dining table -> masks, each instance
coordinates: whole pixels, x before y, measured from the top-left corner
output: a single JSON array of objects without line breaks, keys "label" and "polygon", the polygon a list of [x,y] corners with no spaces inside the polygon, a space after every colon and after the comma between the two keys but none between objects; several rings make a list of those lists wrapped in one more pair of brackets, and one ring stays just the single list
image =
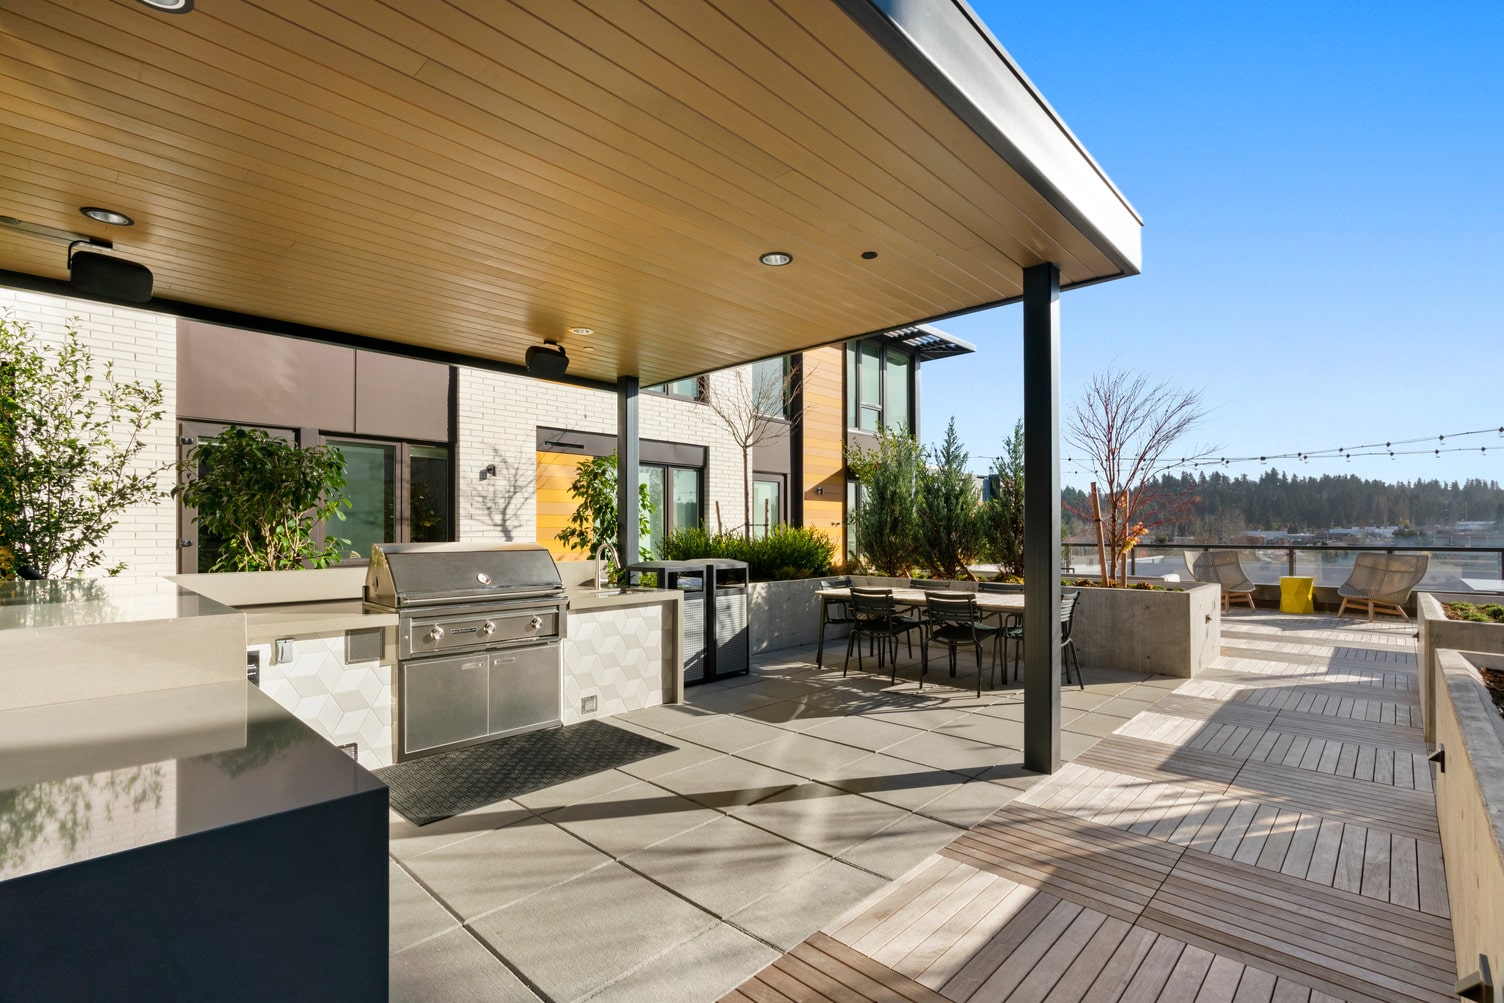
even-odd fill
[{"label": "dining table", "polygon": [[[935,594],[948,595],[974,595],[978,609],[984,616],[994,614],[1001,618],[1011,613],[1021,613],[1024,609],[1024,596],[1022,592],[1005,592],[958,590],[929,590]],[[823,653],[824,631],[828,618],[828,605],[833,602],[849,602],[852,590],[848,586],[818,589],[815,594],[820,598],[820,616],[817,647],[817,666],[823,668]],[[923,608],[926,602],[927,590],[909,587],[894,587],[889,589],[895,604],[910,608]]]}]

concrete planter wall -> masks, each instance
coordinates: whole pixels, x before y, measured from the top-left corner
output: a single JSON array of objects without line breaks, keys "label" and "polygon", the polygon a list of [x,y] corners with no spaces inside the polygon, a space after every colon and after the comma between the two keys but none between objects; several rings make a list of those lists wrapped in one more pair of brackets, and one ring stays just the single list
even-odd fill
[{"label": "concrete planter wall", "polygon": [[1504,721],[1494,708],[1476,667],[1504,668],[1504,659],[1497,655],[1460,652],[1445,648],[1435,651],[1435,741],[1445,746],[1445,769],[1433,771],[1433,775],[1459,977],[1477,969],[1479,954],[1489,955],[1490,968],[1497,974],[1504,965],[1504,909],[1499,908],[1504,899]]},{"label": "concrete planter wall", "polygon": [[[815,643],[818,638],[819,600],[815,593],[819,587],[819,579],[802,579],[797,580],[750,583],[748,590],[751,650],[754,655],[770,650]],[[829,638],[844,637],[846,628],[842,627],[831,627],[828,633]]]},{"label": "concrete planter wall", "polygon": [[1188,584],[1183,591],[1153,591],[1126,589],[1082,588],[1073,626],[1073,640],[1082,665],[1086,665],[1191,678],[1205,669],[1220,653],[1220,587],[1209,584]]},{"label": "concrete planter wall", "polygon": [[1416,593],[1419,633],[1420,697],[1426,741],[1436,741],[1435,725],[1436,707],[1437,653],[1445,649],[1504,654],[1504,624],[1448,620],[1442,607],[1442,601],[1450,601],[1450,597],[1440,597],[1431,593]]}]

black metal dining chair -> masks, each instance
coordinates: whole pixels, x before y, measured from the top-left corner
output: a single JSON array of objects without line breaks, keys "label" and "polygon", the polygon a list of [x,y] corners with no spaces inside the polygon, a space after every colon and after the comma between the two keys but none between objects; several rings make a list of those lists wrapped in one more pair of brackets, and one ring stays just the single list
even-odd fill
[{"label": "black metal dining chair", "polygon": [[[1081,593],[1075,592],[1062,596],[1060,607],[1061,645],[1063,679],[1068,685],[1072,668],[1074,668],[1078,688],[1085,690],[1072,637],[1073,613]],[[1021,657],[1024,638],[1023,613],[1009,613],[1005,621],[1001,641],[1005,661],[1009,642],[1015,644],[1013,663],[1013,677],[1016,682],[1019,677],[1018,663]]]},{"label": "black metal dining chair", "polygon": [[977,696],[982,696],[982,645],[990,639],[993,645],[992,678],[990,684],[995,686],[999,643],[1003,630],[1002,625],[985,623],[974,594],[926,593],[925,623],[921,647],[923,657],[919,684],[921,689],[928,666],[929,645],[937,640],[947,646],[950,676],[955,677],[957,669],[957,648],[963,644],[971,645],[975,650],[977,674]]},{"label": "black metal dining chair", "polygon": [[864,637],[877,643],[879,669],[891,644],[892,682],[896,683],[897,641],[899,634],[904,636],[912,656],[911,632],[922,627],[918,618],[900,614],[890,590],[878,590],[853,588],[850,604],[852,620],[842,677],[848,672],[850,656],[854,647],[857,652],[859,671],[864,671],[860,641]]},{"label": "black metal dining chair", "polygon": [[[823,668],[823,648],[825,637],[825,628],[831,625],[850,625],[852,621],[849,608],[849,600],[841,599],[821,599],[821,619],[817,647],[817,667]],[[852,583],[850,577],[843,576],[820,579],[819,589],[851,588]]]}]

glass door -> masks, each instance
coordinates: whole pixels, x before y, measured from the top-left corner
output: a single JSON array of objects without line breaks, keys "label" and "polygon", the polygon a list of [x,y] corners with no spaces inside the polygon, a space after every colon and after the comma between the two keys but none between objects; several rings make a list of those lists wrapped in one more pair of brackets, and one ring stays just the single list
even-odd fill
[{"label": "glass door", "polygon": [[365,559],[369,557],[371,544],[397,541],[397,514],[396,481],[397,447],[393,444],[331,439],[327,443],[339,449],[345,460],[346,483],[345,496],[351,503],[343,522],[331,522],[326,529],[330,534],[350,541],[342,549],[345,559]]}]

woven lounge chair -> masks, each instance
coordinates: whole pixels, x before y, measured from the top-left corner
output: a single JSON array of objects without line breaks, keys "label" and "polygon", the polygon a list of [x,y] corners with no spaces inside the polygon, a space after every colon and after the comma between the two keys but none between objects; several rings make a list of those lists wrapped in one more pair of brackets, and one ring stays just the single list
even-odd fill
[{"label": "woven lounge chair", "polygon": [[1353,571],[1337,591],[1343,598],[1337,615],[1342,616],[1348,607],[1366,608],[1368,619],[1372,620],[1375,612],[1394,613],[1407,620],[1408,616],[1402,607],[1426,573],[1430,555],[1422,554],[1392,554],[1376,552],[1360,552],[1356,555]]},{"label": "woven lounge chair", "polygon": [[1207,551],[1196,554],[1186,552],[1186,563],[1196,581],[1220,584],[1221,588],[1222,609],[1226,612],[1232,602],[1246,603],[1249,608],[1255,608],[1253,597],[1254,585],[1243,570],[1237,551],[1222,551]]}]

